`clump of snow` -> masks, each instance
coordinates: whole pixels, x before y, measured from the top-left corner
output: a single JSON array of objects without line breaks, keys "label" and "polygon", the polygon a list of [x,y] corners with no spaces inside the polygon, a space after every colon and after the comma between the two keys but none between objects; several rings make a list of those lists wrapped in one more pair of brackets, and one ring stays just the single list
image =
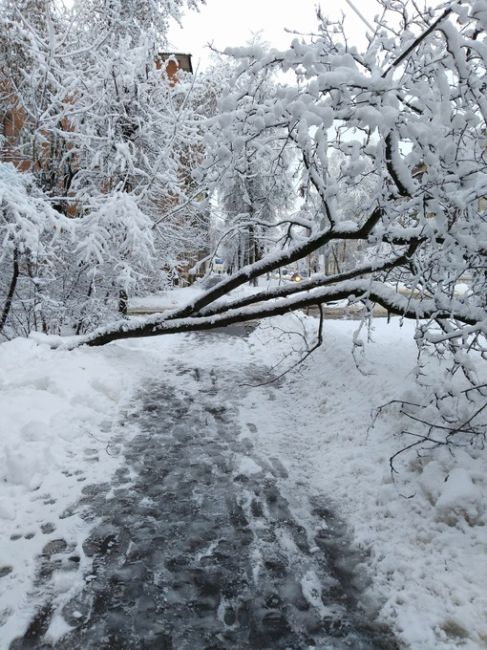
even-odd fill
[{"label": "clump of snow", "polygon": [[455,467],[446,478],[444,485],[436,504],[437,520],[444,521],[448,524],[455,525],[462,518],[472,525],[478,524],[487,525],[486,510],[486,503],[484,497],[485,486],[484,481],[475,484],[472,478],[472,472],[471,463],[467,463],[467,467]]},{"label": "clump of snow", "polygon": [[258,474],[262,472],[262,467],[257,464],[253,459],[247,456],[242,456],[239,460],[235,470],[237,474],[241,474],[247,476]]}]

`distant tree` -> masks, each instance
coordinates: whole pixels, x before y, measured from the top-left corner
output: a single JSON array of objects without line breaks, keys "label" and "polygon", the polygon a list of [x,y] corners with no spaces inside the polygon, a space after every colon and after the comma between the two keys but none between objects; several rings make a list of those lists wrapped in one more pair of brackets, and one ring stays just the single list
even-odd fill
[{"label": "distant tree", "polygon": [[[371,167],[370,163],[366,163],[358,178],[351,178],[348,174],[349,159],[338,150],[330,155],[328,167],[329,178],[328,183],[337,185],[340,199],[336,206],[337,217],[339,221],[352,221],[359,223],[363,215],[363,206],[370,204],[380,191],[380,178]],[[370,256],[375,257],[375,251],[371,250],[367,242],[361,240],[345,240],[328,242],[321,250],[315,264],[316,270],[321,270],[330,275],[352,270],[358,262],[363,262]],[[305,190],[306,203],[303,207],[303,212],[307,213],[309,220],[318,219],[323,221],[323,214],[320,197],[317,192],[315,186],[308,180]],[[354,147],[354,141],[350,140],[349,146]]]},{"label": "distant tree", "polygon": [[[210,183],[215,193],[222,218],[219,251],[225,258],[227,269],[232,272],[257,261],[276,243],[276,226],[281,213],[286,213],[292,208],[295,197],[295,189],[293,181],[292,156],[289,150],[282,147],[283,132],[277,127],[268,129],[264,120],[265,106],[280,91],[270,69],[261,70],[256,75],[250,70],[246,59],[235,65],[221,57],[213,70],[219,77],[223,99],[218,103],[217,114],[210,123],[210,132],[207,136],[206,167],[211,170]],[[252,51],[263,48],[258,41],[251,45]],[[218,75],[218,68],[227,73]]]},{"label": "distant tree", "polygon": [[62,7],[51,0],[20,0],[16,2],[9,0],[0,0],[0,44],[0,109],[4,130],[4,158],[13,161],[21,169],[30,171],[48,195],[60,206],[62,202],[60,195],[65,193],[66,176],[69,165],[69,154],[66,147],[66,123],[64,117],[64,104],[66,100],[62,67],[59,58],[63,53],[61,32],[64,19]]},{"label": "distant tree", "polygon": [[29,0],[1,0],[0,5],[0,126],[0,157],[2,169],[0,176],[1,215],[0,233],[4,246],[1,259],[0,298],[4,305],[1,320],[2,336],[25,335],[35,329],[60,332],[66,308],[56,287],[60,278],[60,260],[70,258],[72,235],[70,225],[60,217],[66,210],[65,198],[69,188],[70,158],[67,145],[64,115],[65,92],[61,66],[63,10],[58,3],[47,0],[36,2]]},{"label": "distant tree", "polygon": [[[89,290],[102,296],[118,287],[120,311],[126,313],[128,294],[135,289],[160,288],[161,270],[176,267],[179,257],[187,255],[189,241],[198,246],[193,225],[204,212],[191,197],[197,192],[190,176],[201,150],[200,116],[192,98],[193,80],[181,75],[177,85],[168,77],[160,54],[165,42],[165,31],[169,17],[179,18],[183,2],[120,2],[116,0],[81,0],[77,6],[79,13],[77,20],[80,48],[87,29],[93,46],[73,59],[69,76],[70,96],[74,97],[70,119],[74,125],[72,139],[78,167],[73,187],[79,207],[93,225],[99,219],[108,219],[124,230],[133,248],[124,247],[124,255],[107,274],[105,258],[94,281],[93,262],[90,263],[93,280]],[[140,231],[140,244],[132,237],[129,211],[123,211],[127,219],[108,216],[107,205],[121,207],[119,193],[127,194],[138,213],[148,218],[147,227]],[[102,223],[97,231],[110,234],[113,230]],[[84,228],[81,233],[91,240],[90,228]],[[143,259],[138,256],[140,250],[146,250]],[[110,241],[104,247],[110,251]]]}]

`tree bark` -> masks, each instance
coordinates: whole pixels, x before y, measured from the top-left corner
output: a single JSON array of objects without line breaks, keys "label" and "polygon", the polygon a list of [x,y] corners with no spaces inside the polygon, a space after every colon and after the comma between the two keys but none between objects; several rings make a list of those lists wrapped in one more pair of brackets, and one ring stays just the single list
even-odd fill
[{"label": "tree bark", "polygon": [[126,291],[124,290],[120,290],[119,293],[119,298],[118,309],[119,313],[123,315],[123,316],[127,316],[128,308],[128,295]]},{"label": "tree bark", "polygon": [[13,252],[13,269],[12,276],[7,295],[0,319],[0,333],[3,332],[8,316],[10,312],[18,280],[19,274],[18,252],[16,247]]}]

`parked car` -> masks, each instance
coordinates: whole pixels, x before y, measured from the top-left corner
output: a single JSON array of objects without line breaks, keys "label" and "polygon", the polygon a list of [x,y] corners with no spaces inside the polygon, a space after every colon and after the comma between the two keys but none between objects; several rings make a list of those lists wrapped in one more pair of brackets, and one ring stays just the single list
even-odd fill
[{"label": "parked car", "polygon": [[220,274],[211,274],[213,275],[208,275],[198,280],[195,286],[197,286],[205,290],[211,289],[220,283],[225,280],[225,276]]},{"label": "parked car", "polygon": [[219,274],[223,274],[225,271],[225,262],[223,258],[218,257],[214,257],[212,261],[211,266],[213,272]]}]

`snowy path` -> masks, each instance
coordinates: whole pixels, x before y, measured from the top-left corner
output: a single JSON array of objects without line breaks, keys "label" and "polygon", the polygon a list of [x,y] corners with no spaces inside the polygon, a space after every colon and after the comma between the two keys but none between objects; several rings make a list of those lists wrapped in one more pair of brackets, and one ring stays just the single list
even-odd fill
[{"label": "snowy path", "polygon": [[[221,374],[181,362],[144,389],[139,410],[131,414],[139,434],[124,442],[125,465],[118,470],[113,484],[85,486],[82,504],[86,518],[96,517],[96,525],[82,546],[84,554],[92,558],[93,564],[82,591],[58,612],[47,601],[22,638],[11,644],[11,650],[25,648],[96,649],[250,649],[254,648],[392,650],[397,647],[387,632],[369,623],[356,605],[360,595],[353,573],[358,560],[348,546],[344,527],[328,508],[326,498],[308,498],[305,485],[294,485],[292,500],[280,485],[287,480],[286,470],[277,459],[263,459],[246,436],[238,419],[238,399],[244,395],[243,379],[258,379],[263,370],[253,366]],[[62,539],[43,556],[39,579],[49,593],[49,581],[54,567],[66,566],[66,572],[77,570],[79,559]],[[205,345],[218,349],[219,335],[205,336]],[[51,642],[53,629],[62,630],[66,632]],[[255,440],[256,424],[247,424]],[[193,338],[192,345],[201,345],[201,339]]]}]

